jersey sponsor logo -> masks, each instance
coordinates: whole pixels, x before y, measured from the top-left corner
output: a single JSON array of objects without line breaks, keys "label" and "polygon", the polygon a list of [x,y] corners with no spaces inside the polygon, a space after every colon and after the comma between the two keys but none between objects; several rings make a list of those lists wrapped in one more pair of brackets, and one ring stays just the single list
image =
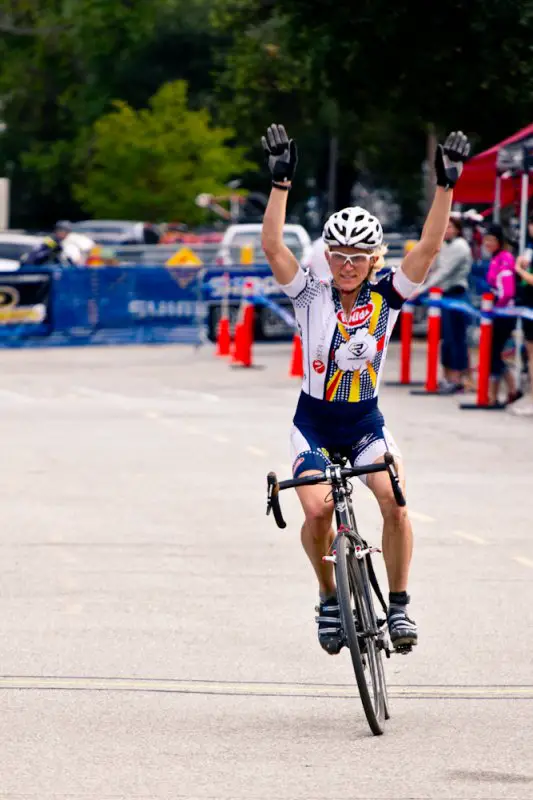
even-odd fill
[{"label": "jersey sponsor logo", "polygon": [[356,327],[364,324],[372,314],[374,309],[374,303],[370,302],[365,305],[360,307],[356,307],[352,309],[349,319],[347,320],[344,310],[340,309],[337,313],[337,319],[344,325],[348,327]]},{"label": "jersey sponsor logo", "polygon": [[368,368],[368,364],[373,362],[377,349],[377,344],[375,338],[365,329],[360,329],[347,341],[343,342],[335,352],[335,361],[339,369],[345,372],[351,372],[358,370],[362,372]]},{"label": "jersey sponsor logo", "polygon": [[298,468],[304,461],[305,460],[303,456],[301,456],[297,458],[293,464],[292,469],[293,473],[295,473]]},{"label": "jersey sponsor logo", "polygon": [[313,362],[313,368],[316,373],[320,374],[324,373],[326,367],[324,363],[324,362],[319,359],[315,359]]}]

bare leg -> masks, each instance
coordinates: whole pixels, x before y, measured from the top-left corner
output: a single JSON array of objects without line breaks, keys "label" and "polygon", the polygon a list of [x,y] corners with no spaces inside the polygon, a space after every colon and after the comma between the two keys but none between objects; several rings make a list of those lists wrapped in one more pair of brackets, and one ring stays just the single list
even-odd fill
[{"label": "bare leg", "polygon": [[[334,594],[336,590],[334,575],[334,569],[332,563],[323,561],[323,556],[328,554],[334,535],[331,524],[333,511],[333,504],[330,498],[326,502],[326,497],[332,492],[328,485],[316,485],[318,486],[300,487],[297,490],[306,518],[301,531],[301,539],[303,547],[313,567],[318,580],[320,595],[327,596]],[[299,477],[310,474],[314,474],[314,470],[302,473]]]},{"label": "bare leg", "polygon": [[512,371],[510,369],[506,369],[503,376],[505,384],[506,384],[509,395],[514,395],[516,391],[516,385]]},{"label": "bare leg", "polygon": [[[389,588],[390,592],[401,592],[407,590],[409,570],[413,549],[413,542],[412,527],[406,509],[398,506],[393,495],[389,477],[387,473],[377,473],[368,476],[367,484],[377,499],[383,518],[383,534],[382,549],[388,577]],[[402,484],[404,486],[402,463],[397,459],[397,464]],[[382,457],[375,462],[382,462]]]},{"label": "bare leg", "polygon": [[447,369],[447,374],[448,372],[447,378],[450,382],[456,384],[460,384],[461,382],[461,375],[460,371],[457,370]]},{"label": "bare leg", "polygon": [[501,380],[498,378],[491,377],[490,381],[489,390],[489,401],[492,405],[496,405],[498,403],[499,391]]}]

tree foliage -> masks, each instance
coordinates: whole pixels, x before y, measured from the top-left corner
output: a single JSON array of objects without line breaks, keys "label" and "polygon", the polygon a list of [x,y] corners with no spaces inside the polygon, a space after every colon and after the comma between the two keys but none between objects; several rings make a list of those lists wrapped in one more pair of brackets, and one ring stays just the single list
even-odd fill
[{"label": "tree foliage", "polygon": [[[226,31],[233,23],[235,31],[234,47],[226,63],[224,82],[240,97],[234,108],[246,118],[241,122],[256,137],[265,124],[268,111],[279,108],[279,94],[284,88],[268,82],[272,67],[265,54],[261,59],[250,43],[262,32],[276,32],[277,62],[283,71],[293,63],[302,82],[286,91],[287,117],[288,121],[307,147],[307,134],[318,127],[323,138],[336,123],[341,145],[340,177],[350,163],[357,172],[370,174],[414,199],[420,190],[420,167],[425,155],[425,139],[428,129],[436,128],[439,133],[460,127],[469,133],[478,147],[489,145],[531,121],[531,99],[533,92],[533,0],[452,0],[425,6],[413,0],[398,4],[387,0],[339,0],[333,5],[327,0],[266,0],[216,0],[216,22]],[[264,86],[262,113],[255,115],[254,99],[259,86]],[[326,119],[316,109],[316,103],[337,111]]]},{"label": "tree foliage", "polygon": [[205,214],[195,203],[195,197],[202,192],[222,195],[227,180],[254,166],[245,160],[242,148],[227,146],[233,135],[232,129],[211,126],[207,110],[191,111],[187,105],[187,88],[184,81],[176,81],[162,86],[150,101],[149,108],[136,111],[124,101],[117,101],[112,112],[100,118],[94,125],[90,149],[91,155],[85,170],[86,179],[75,187],[75,195],[85,209],[99,217],[154,220],[171,219],[192,223],[203,221]]},{"label": "tree foliage", "polygon": [[109,111],[117,98],[140,108],[164,82],[178,78],[189,78],[194,90],[193,104],[198,107],[206,103],[212,84],[210,73],[212,62],[211,47],[219,44],[222,37],[207,27],[209,0],[3,0],[0,11],[0,116],[6,129],[0,139],[0,170],[13,180],[13,220],[20,225],[49,224],[59,216],[75,216],[83,212],[72,197],[72,184],[81,177],[76,171],[88,145],[88,130],[98,118]]},{"label": "tree foliage", "polygon": [[[94,122],[111,112],[117,99],[136,109],[142,108],[164,82],[187,80],[191,110],[208,109],[215,123],[234,128],[255,161],[262,159],[258,138],[270,122],[284,122],[301,147],[298,180],[290,199],[303,199],[315,183],[323,193],[328,182],[328,146],[332,135],[339,141],[339,202],[349,201],[349,190],[356,176],[394,188],[410,216],[416,209],[427,130],[434,127],[441,133],[459,126],[473,136],[477,149],[490,145],[530,121],[533,86],[533,0],[445,0],[439,4],[382,0],[283,0],[4,0],[0,5],[0,120],[5,130],[0,136],[0,170],[13,180],[13,223],[20,225],[48,224],[58,217],[83,213],[71,189],[75,183],[82,186]],[[265,175],[247,177],[249,188],[264,187]]]}]

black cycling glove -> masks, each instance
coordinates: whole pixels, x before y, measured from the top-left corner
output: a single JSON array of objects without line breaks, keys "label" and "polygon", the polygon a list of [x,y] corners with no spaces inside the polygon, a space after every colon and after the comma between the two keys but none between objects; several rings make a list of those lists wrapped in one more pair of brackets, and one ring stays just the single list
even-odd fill
[{"label": "black cycling glove", "polygon": [[295,171],[298,159],[297,154],[297,149],[295,141],[289,139],[283,125],[279,125],[273,124],[268,128],[266,137],[262,137],[261,142],[266,158],[268,167],[271,173],[273,185],[278,185],[278,182],[287,181],[292,181]]},{"label": "black cycling glove", "polygon": [[437,181],[437,185],[447,189],[453,188],[460,177],[463,167],[463,163],[468,159],[470,151],[470,144],[466,135],[460,131],[450,133],[445,141],[444,145],[437,145],[435,157],[435,166]]}]

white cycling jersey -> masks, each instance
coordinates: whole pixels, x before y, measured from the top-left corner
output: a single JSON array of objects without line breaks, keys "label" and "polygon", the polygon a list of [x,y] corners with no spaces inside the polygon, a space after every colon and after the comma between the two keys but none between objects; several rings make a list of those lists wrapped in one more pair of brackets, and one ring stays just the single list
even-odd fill
[{"label": "white cycling jersey", "polygon": [[312,397],[329,402],[340,401],[355,403],[371,400],[377,396],[387,348],[393,327],[402,305],[419,285],[411,281],[401,269],[387,275],[375,283],[365,282],[361,288],[348,320],[342,307],[339,293],[330,280],[324,281],[300,268],[293,280],[280,288],[292,301],[302,340],[304,365],[303,391]]}]

